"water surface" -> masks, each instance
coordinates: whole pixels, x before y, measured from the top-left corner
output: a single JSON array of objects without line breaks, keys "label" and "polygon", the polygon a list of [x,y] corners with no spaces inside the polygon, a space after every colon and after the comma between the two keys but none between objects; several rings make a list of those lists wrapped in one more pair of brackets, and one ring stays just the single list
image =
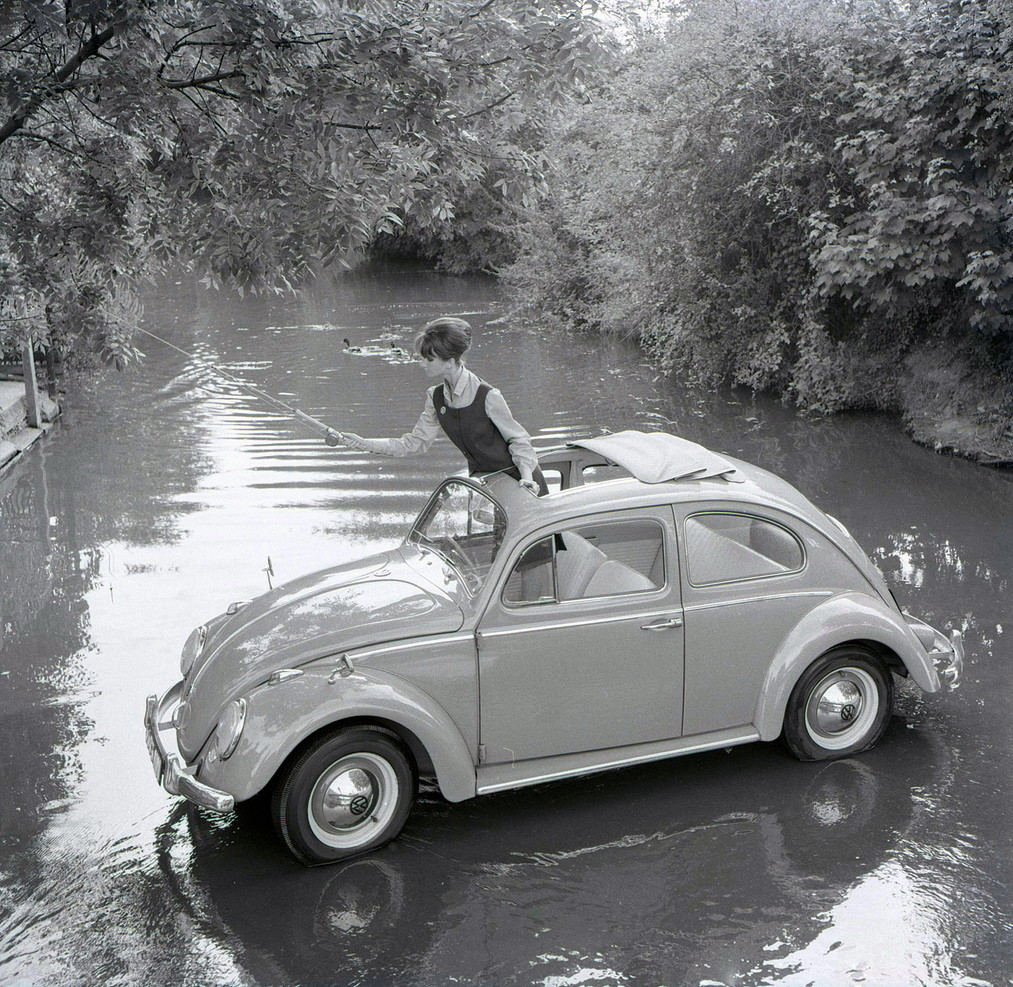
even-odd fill
[{"label": "water surface", "polygon": [[[1008,640],[1013,477],[913,446],[891,418],[858,415],[816,422],[744,393],[697,394],[658,379],[633,346],[512,324],[494,282],[401,271],[353,275],[290,298],[248,299],[169,284],[149,299],[145,325],[195,358],[147,338],[140,368],[69,383],[64,421],[0,480],[0,980],[20,984],[667,985],[1008,984],[1013,973],[1011,648]],[[934,623],[963,627],[971,663],[957,694],[926,698],[904,687],[890,731],[876,751],[843,762],[803,766],[774,745],[760,744],[452,804],[426,790],[400,839],[375,855],[344,865],[308,870],[292,862],[255,812],[218,817],[166,796],[154,784],[140,731],[144,698],[176,680],[180,646],[194,624],[267,588],[269,557],[276,581],[395,545],[437,479],[463,466],[455,449],[442,441],[422,460],[389,460],[325,446],[316,436],[205,370],[211,361],[336,426],[372,436],[407,431],[421,410],[426,382],[419,368],[398,355],[425,321],[441,314],[461,314],[477,328],[470,366],[497,384],[540,445],[621,427],[664,428],[779,472],[845,523],[882,567],[905,606]],[[343,338],[369,350],[344,353]]]}]

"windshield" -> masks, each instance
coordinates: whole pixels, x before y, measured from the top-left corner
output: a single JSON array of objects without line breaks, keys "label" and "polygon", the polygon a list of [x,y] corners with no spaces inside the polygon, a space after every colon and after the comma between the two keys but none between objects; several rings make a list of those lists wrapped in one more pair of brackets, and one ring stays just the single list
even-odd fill
[{"label": "windshield", "polygon": [[473,595],[483,586],[501,545],[506,527],[506,517],[502,509],[489,497],[471,485],[460,481],[448,481],[438,491],[417,520],[406,542],[437,552],[457,570],[469,592]]}]

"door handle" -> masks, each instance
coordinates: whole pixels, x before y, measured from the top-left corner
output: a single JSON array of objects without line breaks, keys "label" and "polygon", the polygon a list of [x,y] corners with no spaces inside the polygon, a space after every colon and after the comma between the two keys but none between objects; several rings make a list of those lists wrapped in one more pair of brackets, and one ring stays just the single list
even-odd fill
[{"label": "door handle", "polygon": [[647,631],[660,631],[683,626],[683,619],[680,615],[669,619],[656,622],[644,625],[641,625],[641,629]]}]

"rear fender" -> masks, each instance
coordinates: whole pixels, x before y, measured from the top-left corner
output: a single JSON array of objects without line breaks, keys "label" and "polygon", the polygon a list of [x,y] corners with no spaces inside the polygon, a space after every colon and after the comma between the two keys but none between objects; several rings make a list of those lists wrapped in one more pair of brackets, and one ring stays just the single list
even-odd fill
[{"label": "rear fender", "polygon": [[901,615],[891,610],[882,602],[868,595],[857,593],[844,593],[830,599],[811,610],[796,624],[782,642],[770,665],[758,698],[754,722],[762,740],[775,740],[781,733],[786,706],[792,689],[805,670],[823,654],[833,647],[856,641],[871,641],[882,645],[897,654],[914,682],[925,692],[937,692],[940,688],[939,677],[924,648]]},{"label": "rear fender", "polygon": [[264,684],[247,695],[247,717],[238,746],[225,762],[209,756],[198,775],[203,782],[234,795],[236,801],[246,800],[265,788],[293,750],[313,734],[328,727],[339,727],[343,721],[382,721],[413,735],[430,757],[442,795],[450,801],[461,801],[476,795],[476,772],[474,759],[461,733],[446,711],[427,694],[399,677],[369,667],[341,674],[342,666],[330,663],[302,668],[303,673],[275,684]]}]

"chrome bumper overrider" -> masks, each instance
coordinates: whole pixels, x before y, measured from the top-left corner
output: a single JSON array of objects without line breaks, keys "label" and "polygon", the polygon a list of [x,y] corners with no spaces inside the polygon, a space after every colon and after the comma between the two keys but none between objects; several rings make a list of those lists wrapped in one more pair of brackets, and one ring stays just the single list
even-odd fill
[{"label": "chrome bumper overrider", "polygon": [[950,631],[949,638],[949,649],[937,649],[930,652],[930,656],[935,660],[937,672],[941,680],[952,690],[958,685],[963,672],[965,654],[962,635],[961,631],[955,629]]},{"label": "chrome bumper overrider", "polygon": [[221,812],[231,811],[234,807],[234,797],[204,784],[194,777],[192,768],[188,766],[177,752],[168,750],[163,734],[174,729],[172,715],[180,700],[183,683],[179,682],[171,688],[160,698],[154,694],[147,697],[144,721],[145,729],[145,740],[157,782],[170,794],[182,796],[203,807]]}]

